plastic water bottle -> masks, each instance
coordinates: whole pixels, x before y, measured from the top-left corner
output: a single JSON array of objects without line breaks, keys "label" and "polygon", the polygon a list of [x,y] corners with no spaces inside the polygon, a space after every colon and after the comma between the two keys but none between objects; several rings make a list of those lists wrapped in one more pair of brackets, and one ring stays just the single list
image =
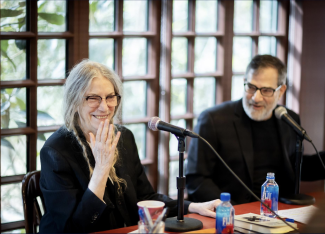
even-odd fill
[{"label": "plastic water bottle", "polygon": [[[275,178],[274,173],[269,172],[267,175],[265,183],[261,186],[261,200],[276,213],[278,212],[278,201],[279,191],[279,187],[275,181]],[[260,214],[266,216],[271,217],[275,217],[275,215],[271,212],[261,203],[261,205]]]},{"label": "plastic water bottle", "polygon": [[220,198],[222,202],[217,208],[216,213],[216,233],[234,233],[234,218],[235,212],[233,207],[230,202],[230,194],[228,193],[221,193]]}]

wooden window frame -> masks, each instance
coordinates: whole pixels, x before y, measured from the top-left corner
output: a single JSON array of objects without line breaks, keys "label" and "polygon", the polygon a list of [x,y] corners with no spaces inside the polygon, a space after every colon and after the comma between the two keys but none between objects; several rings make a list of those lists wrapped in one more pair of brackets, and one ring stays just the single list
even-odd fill
[{"label": "wooden window frame", "polygon": [[[0,32],[1,40],[18,39],[27,39],[29,47],[26,54],[27,75],[28,79],[24,80],[4,81],[0,81],[1,89],[10,88],[26,88],[26,127],[22,128],[5,129],[1,129],[1,137],[24,135],[27,137],[26,148],[27,148],[26,171],[28,172],[36,170],[37,142],[37,135],[40,133],[52,132],[58,130],[60,125],[47,126],[37,127],[37,88],[44,86],[61,86],[65,84],[65,79],[37,79],[37,45],[38,39],[66,39],[66,72],[73,67],[74,64],[82,58],[82,48],[80,45],[79,27],[80,27],[79,17],[82,13],[81,4],[77,1],[67,1],[67,32],[38,32],[38,11],[37,1],[26,0],[26,27],[28,31],[24,32]],[[24,228],[25,226],[25,220],[11,222],[1,224],[1,232]],[[24,176],[24,175],[17,175],[1,177],[1,186],[16,183],[21,183]]]},{"label": "wooden window frame", "polygon": [[[123,32],[123,1],[115,0],[116,6],[116,31],[108,33],[89,33],[89,18],[84,16],[89,16],[89,1],[68,1],[67,13],[68,17],[68,31],[61,33],[37,33],[37,1],[27,0],[27,21],[31,24],[28,32],[0,32],[1,39],[28,39],[30,46],[28,57],[29,73],[29,79],[14,81],[1,81],[1,88],[28,87],[26,105],[28,102],[27,127],[14,129],[1,129],[1,136],[27,135],[27,171],[36,170],[37,134],[58,130],[59,126],[37,127],[37,87],[46,86],[59,86],[65,84],[65,79],[57,80],[37,80],[37,40],[55,38],[67,40],[67,71],[84,58],[88,58],[89,38],[114,38],[115,60],[115,70],[123,81],[136,81],[143,80],[147,82],[147,110],[146,117],[134,119],[128,119],[122,120],[122,124],[147,123],[152,116],[159,116],[166,122],[178,119],[185,119],[187,129],[193,129],[193,119],[197,117],[193,112],[193,102],[194,78],[201,77],[216,77],[216,90],[215,103],[218,104],[231,99],[231,88],[232,76],[239,73],[233,73],[232,68],[233,36],[250,36],[255,43],[255,52],[258,49],[258,36],[275,36],[277,40],[277,56],[286,63],[288,47],[288,23],[289,3],[283,0],[279,0],[278,33],[261,33],[257,30],[247,34],[233,32],[234,1],[224,0],[218,0],[218,31],[214,33],[195,33],[195,0],[189,1],[190,20],[189,25],[190,30],[184,33],[172,33],[172,0],[149,0],[148,31],[139,33]],[[169,157],[169,140],[170,134],[166,132],[153,132],[146,127],[146,152],[147,158],[141,161],[145,167],[149,180],[155,189],[164,194],[168,194],[169,182],[169,162],[178,160],[178,157]],[[123,38],[131,38],[138,37],[146,38],[148,43],[148,73],[143,76],[122,76],[122,48]],[[197,36],[205,37],[211,36],[217,38],[217,72],[201,74],[194,74],[194,41]],[[186,37],[189,42],[188,64],[189,68],[187,72],[183,74],[171,75],[171,43],[173,37]],[[183,115],[170,116],[171,80],[184,77],[187,81],[187,113]],[[1,231],[6,231],[24,228],[24,220],[10,223],[1,224]],[[24,175],[1,177],[1,185],[21,182]],[[254,7],[255,15],[259,15],[259,0],[254,0]],[[254,28],[257,29],[258,23],[257,21]],[[188,147],[190,138],[187,142]]]},{"label": "wooden window frame", "polygon": [[[193,112],[194,79],[202,77],[214,77],[216,82],[215,105],[224,101],[222,90],[225,77],[224,71],[225,51],[227,45],[226,24],[227,1],[223,0],[219,0],[217,8],[218,12],[217,27],[217,31],[210,33],[196,33],[195,28],[196,0],[192,0],[188,2],[188,8],[189,16],[188,20],[189,29],[185,32],[172,32],[173,1],[163,0],[162,11],[162,30],[165,34],[162,38],[162,55],[161,59],[162,63],[162,72],[160,78],[162,93],[160,97],[161,104],[160,109],[160,114],[163,120],[167,122],[174,120],[184,119],[186,122],[186,128],[192,130],[193,128],[193,120],[199,116]],[[216,56],[216,71],[212,72],[199,74],[194,72],[195,37],[213,37],[217,39]],[[164,194],[169,194],[169,164],[170,162],[179,160],[179,156],[169,156],[169,146],[170,134],[167,132],[160,132],[159,139],[159,186],[158,191]],[[170,113],[171,97],[171,79],[184,78],[187,80],[187,88],[186,113],[181,115],[172,116]],[[185,37],[188,41],[187,72],[179,74],[172,74],[171,69],[171,62],[172,40],[177,37]],[[190,138],[186,139],[186,149],[188,149]],[[188,154],[185,151],[185,160]]]},{"label": "wooden window frame", "polygon": [[[246,33],[239,33],[233,32],[233,37],[250,37],[252,40],[252,58],[258,54],[258,41],[260,36],[274,36],[276,39],[276,55],[280,60],[286,64],[287,60],[288,44],[288,5],[288,1],[278,0],[278,13],[277,17],[278,17],[277,21],[278,23],[277,28],[278,28],[277,32],[271,33],[266,33],[260,32],[259,28],[260,0],[253,0],[253,28],[252,32]],[[241,72],[232,72],[232,75],[242,75],[244,78],[245,71]],[[284,98],[280,99],[281,104],[284,104],[285,102]],[[227,99],[231,100],[231,89],[230,91],[230,96],[227,95]]]},{"label": "wooden window frame", "polygon": [[[102,33],[89,32],[85,37],[87,43],[84,48],[87,52],[87,57],[89,57],[88,53],[89,47],[88,40],[95,38],[109,38],[114,39],[114,69],[123,82],[134,81],[146,81],[147,86],[146,93],[146,116],[141,118],[122,119],[122,124],[146,124],[150,120],[152,116],[158,116],[159,95],[159,66],[160,62],[159,58],[160,50],[160,24],[161,2],[156,0],[148,0],[148,30],[144,32],[123,32],[123,7],[124,1],[115,0],[115,31]],[[147,74],[142,76],[123,76],[122,70],[122,57],[123,39],[126,38],[145,38],[147,41]],[[157,161],[158,141],[158,133],[151,131],[146,125],[146,158],[140,161],[146,167],[146,171],[149,181],[156,191],[158,182],[157,171]],[[83,18],[84,24],[89,24],[88,16]],[[84,4],[84,8],[89,11],[89,5]]]},{"label": "wooden window frame", "polygon": [[[169,122],[172,120],[182,119],[186,119],[186,127],[191,130],[193,129],[193,120],[196,116],[193,112],[193,102],[194,78],[201,77],[216,77],[216,105],[231,99],[232,75],[244,75],[246,72],[232,72],[233,41],[234,36],[248,36],[252,38],[252,54],[254,57],[257,53],[259,36],[275,36],[277,40],[277,55],[282,61],[286,63],[287,48],[288,40],[288,2],[283,0],[278,0],[279,4],[278,21],[278,31],[275,33],[261,33],[259,30],[259,4],[260,0],[253,0],[254,17],[254,30],[250,33],[235,33],[233,29],[234,17],[234,1],[222,0],[218,0],[218,30],[214,33],[195,33],[195,4],[196,0],[189,1],[189,31],[182,33],[172,33],[172,22],[173,6],[172,1],[167,0],[163,0],[162,12],[162,18],[166,17],[166,20],[162,19],[162,31],[165,30],[162,39],[163,48],[161,60],[164,71],[161,71],[160,84],[162,91],[160,98],[160,114],[164,121]],[[212,36],[217,38],[217,71],[213,73],[199,74],[194,74],[194,39],[199,36]],[[178,156],[169,157],[169,142],[170,134],[165,132],[160,132],[159,139],[159,192],[166,194],[169,192],[169,162],[178,160]],[[184,37],[188,39],[188,72],[181,74],[173,75],[171,72],[171,54],[167,52],[172,50],[172,39],[175,37]],[[171,116],[170,113],[171,87],[171,79],[184,78],[187,80],[187,113],[183,115]],[[190,142],[187,138],[187,149]],[[280,103],[285,102],[284,97]],[[185,159],[188,154],[185,153]]]}]

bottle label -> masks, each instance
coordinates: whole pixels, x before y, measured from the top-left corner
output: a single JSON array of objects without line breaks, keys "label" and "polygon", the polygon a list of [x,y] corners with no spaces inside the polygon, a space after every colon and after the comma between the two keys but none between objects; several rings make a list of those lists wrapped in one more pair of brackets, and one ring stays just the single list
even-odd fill
[{"label": "bottle label", "polygon": [[[265,196],[264,202],[263,200],[262,200],[268,207],[272,209],[272,193],[268,192],[270,193],[266,193]],[[264,214],[272,214],[268,208],[263,205],[262,206],[262,207]]]},{"label": "bottle label", "polygon": [[275,186],[269,186],[268,184],[262,186],[262,194],[261,199],[265,204],[266,205],[261,204],[261,210],[260,208],[261,215],[264,215],[270,217],[275,217],[275,216],[267,207],[271,208],[274,212],[277,212],[278,210],[278,195],[279,189],[277,185]]},{"label": "bottle label", "polygon": [[218,220],[217,221],[217,233],[234,233],[234,226],[232,222],[232,218],[230,217],[221,217],[216,219],[220,219]]}]

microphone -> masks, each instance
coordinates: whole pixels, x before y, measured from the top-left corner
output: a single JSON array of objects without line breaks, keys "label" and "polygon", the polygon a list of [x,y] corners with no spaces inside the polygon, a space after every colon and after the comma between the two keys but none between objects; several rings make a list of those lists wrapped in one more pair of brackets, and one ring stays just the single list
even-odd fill
[{"label": "microphone", "polygon": [[199,136],[195,133],[191,131],[174,125],[167,123],[163,121],[158,117],[152,117],[148,122],[148,126],[150,130],[156,131],[160,130],[169,132],[177,136],[188,136],[194,138],[199,138]]},{"label": "microphone", "polygon": [[298,135],[303,138],[310,142],[313,142],[307,134],[305,130],[297,123],[295,121],[287,112],[286,108],[282,107],[284,106],[279,106],[279,107],[275,109],[275,114],[276,118],[284,120],[287,124],[291,126]]},{"label": "microphone", "polygon": [[[151,130],[156,131],[160,130],[169,132],[174,134],[177,136],[189,136],[194,138],[198,138],[204,141],[211,149],[217,156],[219,159],[230,172],[242,185],[254,198],[260,202],[277,217],[281,220],[287,225],[296,231],[299,231],[282,218],[263,202],[261,200],[236,174],[227,164],[207,140],[195,133],[183,128],[178,127],[162,121],[159,117],[152,117],[148,123],[148,126]],[[182,224],[197,221],[197,220],[189,218],[184,218],[184,221],[189,221],[187,222],[181,222],[177,224],[179,228],[177,230],[182,227]],[[177,227],[174,228],[174,225],[175,221],[173,217],[172,219],[172,229],[168,227],[170,230],[176,230]],[[178,195],[178,199],[182,199],[182,197]],[[182,167],[180,165],[180,169],[180,171]],[[195,222],[195,226],[197,223],[199,222]],[[195,230],[193,229],[187,229],[190,230]],[[181,156],[180,158],[180,163],[181,161]],[[178,221],[178,216],[177,219]],[[167,224],[166,227],[167,229]]]}]

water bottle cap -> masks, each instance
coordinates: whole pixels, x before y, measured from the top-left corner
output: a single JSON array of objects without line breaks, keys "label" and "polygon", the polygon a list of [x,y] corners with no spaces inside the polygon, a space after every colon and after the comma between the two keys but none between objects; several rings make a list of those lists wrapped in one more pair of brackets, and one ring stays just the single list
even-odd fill
[{"label": "water bottle cap", "polygon": [[229,201],[231,196],[230,197],[230,193],[221,193],[220,198],[221,201],[226,202],[224,201]]},{"label": "water bottle cap", "polygon": [[267,174],[267,179],[274,179],[275,178],[274,173],[270,172],[268,173]]}]

